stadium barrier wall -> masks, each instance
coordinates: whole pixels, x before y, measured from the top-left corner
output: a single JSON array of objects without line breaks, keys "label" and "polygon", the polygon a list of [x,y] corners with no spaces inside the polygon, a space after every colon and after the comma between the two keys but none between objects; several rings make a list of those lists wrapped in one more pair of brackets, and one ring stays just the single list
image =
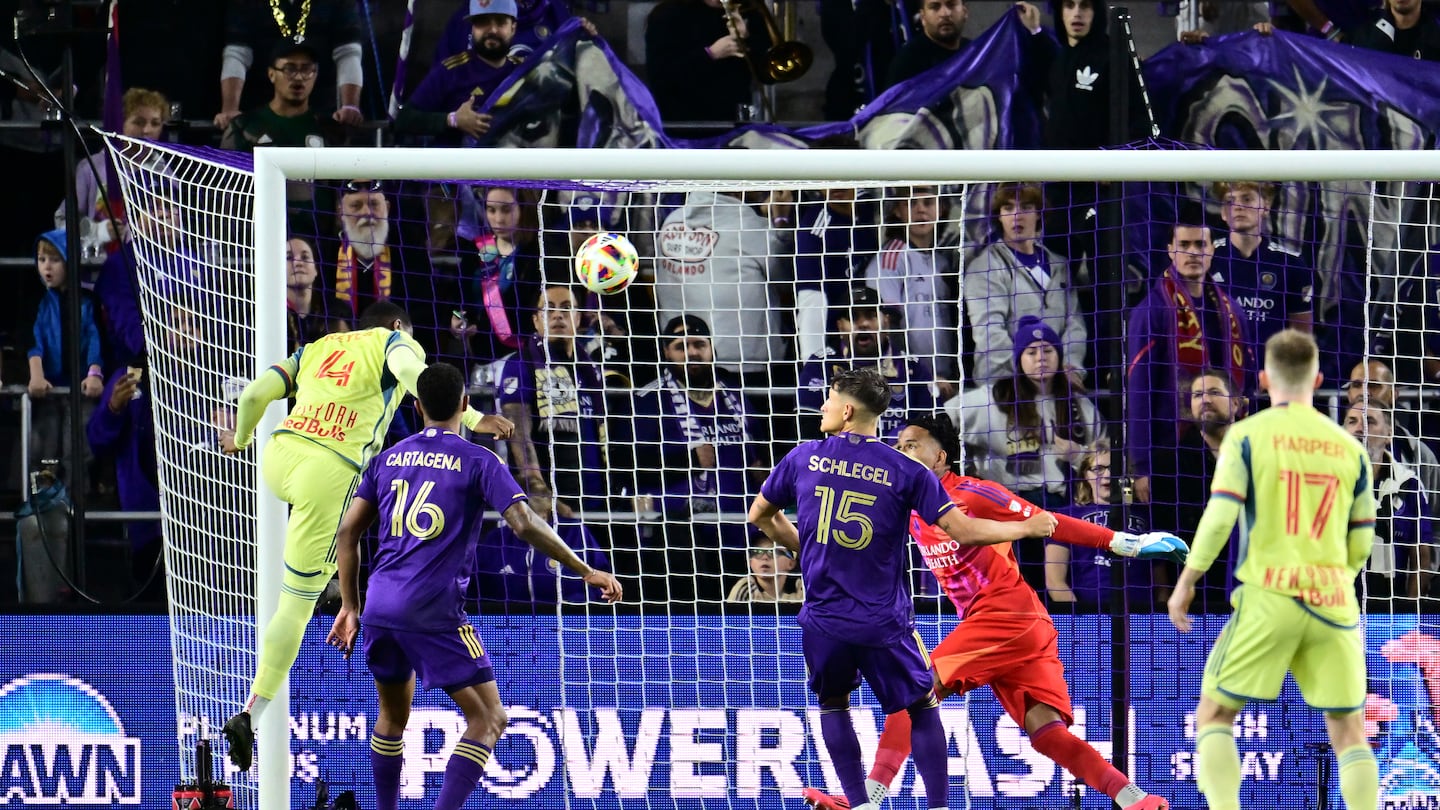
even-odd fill
[{"label": "stadium barrier wall", "polygon": [[[470,806],[539,810],[566,806],[565,782],[572,792],[568,807],[687,806],[797,808],[800,783],[837,786],[818,740],[818,714],[806,691],[793,617],[693,617],[693,633],[673,634],[677,619],[489,616],[477,618],[511,722]],[[8,650],[0,684],[0,806],[109,805],[164,807],[179,774],[173,741],[217,736],[222,718],[188,718],[175,727],[168,621],[162,616],[0,616],[0,648]],[[1225,618],[1202,617],[1194,634],[1181,639],[1162,614],[1131,617],[1132,638],[1147,640],[1131,652],[1133,762],[1137,782],[1172,799],[1175,808],[1201,807],[1193,782],[1193,710],[1204,655]],[[316,779],[326,779],[332,791],[356,789],[362,807],[374,807],[367,752],[376,708],[372,683],[359,656],[347,662],[323,642],[328,622],[311,625],[292,682],[292,806],[312,806]],[[1372,688],[1385,691],[1371,698],[1386,807],[1435,807],[1440,800],[1440,758],[1426,682],[1404,650],[1415,648],[1417,619],[1368,620]],[[951,781],[957,794],[968,781],[972,809],[1073,806],[1073,781],[1032,749],[985,688],[966,701],[951,698],[942,711],[951,740]],[[1249,806],[1313,807],[1322,729],[1318,716],[1300,707],[1298,690],[1288,681],[1280,704],[1251,705],[1237,723]],[[423,692],[408,727],[402,806],[429,806],[437,796],[448,753],[465,724],[442,693]],[[1108,754],[1110,679],[1089,656],[1069,654],[1108,643],[1108,617],[1057,617],[1080,733]],[[616,648],[613,666],[656,667],[644,681],[567,685],[562,699],[557,623],[629,644],[643,639],[647,650],[681,643],[715,653],[659,659]],[[882,720],[867,691],[859,702],[874,709],[873,722],[861,711],[856,721],[868,761]],[[900,801],[918,795],[913,767],[906,766],[898,786]],[[1109,808],[1104,796],[1087,790],[1080,806]],[[936,643],[934,624],[921,626],[928,644]],[[67,644],[36,644],[40,638],[70,640]]]}]

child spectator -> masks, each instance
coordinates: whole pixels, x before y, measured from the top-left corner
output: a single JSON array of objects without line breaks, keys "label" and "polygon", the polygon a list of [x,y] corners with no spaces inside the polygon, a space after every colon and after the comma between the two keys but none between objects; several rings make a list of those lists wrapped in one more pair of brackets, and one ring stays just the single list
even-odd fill
[{"label": "child spectator", "polygon": [[754,539],[749,550],[749,566],[750,574],[738,581],[729,592],[726,601],[734,603],[749,602],[787,602],[798,603],[804,601],[804,584],[791,574],[796,565],[794,553],[782,547],[776,547],[768,537],[761,536]]},{"label": "child spectator", "polygon": [[1001,238],[984,247],[966,267],[964,289],[966,314],[975,343],[974,378],[984,385],[1014,374],[1012,336],[1017,322],[1026,315],[1040,318],[1062,337],[1061,359],[1077,381],[1083,368],[1087,342],[1087,330],[1077,292],[1071,281],[1067,261],[1040,243],[1044,194],[1038,185],[1005,184],[996,189],[990,212]]},{"label": "child spectator", "polygon": [[88,422],[96,399],[104,388],[100,342],[93,303],[88,294],[82,292],[80,322],[81,355],[87,370],[83,377],[69,366],[70,358],[68,341],[74,336],[66,336],[63,301],[68,281],[66,263],[66,232],[58,229],[42,233],[36,241],[36,265],[39,276],[46,289],[39,305],[34,324],[34,344],[28,354],[30,376],[28,388],[33,410],[31,459],[71,459],[68,397],[48,397],[53,387],[79,384],[86,400],[81,419]]},{"label": "child spectator", "polygon": [[[1130,562],[1101,551],[1069,546],[1063,543],[1047,541],[1045,549],[1045,574],[1046,594],[1051,604],[1068,603],[1087,608],[1105,607],[1107,595],[1112,591],[1112,565],[1125,565],[1124,586],[1129,595],[1130,609],[1144,612],[1153,606],[1151,561]],[[1147,530],[1146,522],[1138,510],[1132,510],[1122,530],[1120,507],[1111,504],[1111,453],[1108,441],[1102,440],[1091,447],[1079,461],[1075,486],[1074,505],[1058,511],[1071,517],[1105,527],[1143,535]]]}]

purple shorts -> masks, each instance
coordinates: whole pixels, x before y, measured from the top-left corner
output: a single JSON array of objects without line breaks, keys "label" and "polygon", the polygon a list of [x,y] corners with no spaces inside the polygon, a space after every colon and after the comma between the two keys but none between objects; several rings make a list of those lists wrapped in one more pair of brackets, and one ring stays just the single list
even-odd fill
[{"label": "purple shorts", "polygon": [[376,681],[387,683],[404,683],[417,674],[425,689],[441,689],[450,692],[494,680],[491,661],[479,641],[473,626],[467,623],[454,630],[441,632],[402,630],[364,625],[362,634],[366,663]]},{"label": "purple shorts", "polygon": [[849,694],[859,687],[863,676],[886,714],[898,712],[924,698],[934,685],[929,658],[917,636],[908,637],[893,646],[877,647],[844,642],[814,629],[804,628],[802,632],[802,646],[809,677],[809,687],[821,702],[834,697]]}]

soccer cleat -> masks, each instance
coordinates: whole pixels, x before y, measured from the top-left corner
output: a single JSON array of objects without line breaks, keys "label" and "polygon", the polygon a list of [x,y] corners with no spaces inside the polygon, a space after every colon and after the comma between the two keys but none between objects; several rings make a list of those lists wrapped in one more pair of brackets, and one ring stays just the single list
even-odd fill
[{"label": "soccer cleat", "polygon": [[802,798],[807,806],[821,810],[850,810],[850,804],[844,796],[832,796],[819,789],[813,788],[804,788],[802,792]]},{"label": "soccer cleat", "polygon": [[228,719],[222,730],[227,742],[229,759],[239,771],[246,772],[251,768],[253,757],[254,736],[249,712],[243,711]]},{"label": "soccer cleat", "polygon": [[1124,810],[1168,810],[1169,805],[1167,800],[1159,796],[1153,794],[1149,794],[1139,801],[1125,807]]}]

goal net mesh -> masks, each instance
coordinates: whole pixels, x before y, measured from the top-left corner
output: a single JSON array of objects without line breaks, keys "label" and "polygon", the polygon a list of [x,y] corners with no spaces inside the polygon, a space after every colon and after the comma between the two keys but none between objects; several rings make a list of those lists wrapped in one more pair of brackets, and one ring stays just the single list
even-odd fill
[{"label": "goal net mesh", "polygon": [[[1388,799],[1435,791],[1427,677],[1440,670],[1440,645],[1422,617],[1431,589],[1436,427],[1424,404],[1437,369],[1433,207],[1428,183],[968,183],[946,180],[943,160],[928,184],[731,182],[373,181],[363,176],[287,184],[287,279],[257,280],[251,245],[253,179],[245,156],[111,140],[129,212],[157,415],[181,746],[215,731],[242,701],[254,666],[254,455],[220,456],[213,445],[240,385],[277,358],[253,358],[256,285],[286,285],[289,349],[353,324],[370,301],[387,298],[406,305],[431,359],[463,369],[476,406],[517,422],[511,441],[486,438],[576,553],[622,577],[627,606],[612,609],[493,520],[479,544],[470,601],[512,718],[479,791],[513,806],[777,807],[807,785],[839,792],[807,683],[795,617],[805,590],[796,564],[745,523],[745,511],[774,463],[799,442],[817,435],[829,379],[845,367],[878,366],[894,395],[878,429],[892,443],[910,415],[941,415],[960,429],[953,469],[998,483],[1025,500],[1115,529],[1172,531],[1189,541],[1207,497],[1216,441],[1230,422],[1267,406],[1257,382],[1262,341],[1288,324],[1316,332],[1327,381],[1315,405],[1355,432],[1385,467],[1377,551],[1359,584],[1370,639],[1373,722]],[[1016,543],[1019,568],[1055,620],[1079,734],[1109,757],[1122,740],[1134,781],[1182,806],[1195,806],[1192,712],[1205,655],[1225,620],[1239,550],[1233,542],[1200,588],[1198,633],[1181,638],[1163,615],[1174,566],[1138,564],[1062,543]],[[371,796],[367,740],[376,705],[361,655],[347,662],[322,644],[329,618],[315,619],[292,676],[291,754],[298,802],[317,778]],[[987,689],[944,704],[953,786],[971,807],[1110,805],[1036,752]],[[1247,803],[1318,796],[1328,769],[1321,724],[1287,684],[1281,704],[1251,707],[1240,719]],[[441,694],[421,693],[407,735],[402,797],[432,801],[463,721]],[[625,233],[641,254],[642,276],[621,294],[597,297],[574,284],[573,250],[595,231]],[[921,636],[932,649],[957,621],[917,548],[911,578]],[[856,725],[868,765],[883,718],[868,689],[860,690]],[[829,510],[835,531],[860,532],[864,517],[841,503]],[[902,801],[923,794],[911,765],[894,782]],[[249,776],[229,773],[240,805],[255,806]],[[393,437],[418,427],[414,410],[402,407]]]}]

